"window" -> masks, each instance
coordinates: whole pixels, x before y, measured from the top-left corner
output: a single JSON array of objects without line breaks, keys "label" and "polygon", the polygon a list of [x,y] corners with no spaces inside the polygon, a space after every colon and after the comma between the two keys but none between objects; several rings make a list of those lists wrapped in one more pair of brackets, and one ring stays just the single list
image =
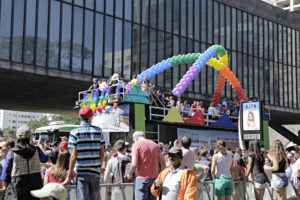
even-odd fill
[{"label": "window", "polygon": [[237,48],[237,42],[236,44],[237,36],[237,26],[236,13],[236,9],[232,8],[232,25],[231,23],[232,27],[231,30],[232,38],[231,36],[232,40],[232,50],[236,50]]},{"label": "window", "polygon": [[[167,32],[165,39],[165,59],[171,57],[172,55],[172,35],[168,33]],[[170,88],[171,90],[172,78],[172,68],[170,68],[164,72],[165,74],[165,87]]]},{"label": "window", "polygon": [[52,68],[58,68],[58,64],[59,44],[59,33],[58,28],[60,24],[60,2],[53,0],[51,2],[50,22],[50,34],[49,38],[48,55],[48,66]]},{"label": "window", "polygon": [[112,0],[106,0],[106,13],[112,15],[114,14],[114,1]]},{"label": "window", "polygon": [[75,72],[81,72],[82,60],[82,39],[83,21],[83,12],[82,8],[74,7],[74,12],[73,21],[76,22],[73,26],[73,41],[72,48],[73,46],[72,65],[72,71]]},{"label": "window", "polygon": [[71,5],[65,4],[63,4],[62,18],[61,43],[61,69],[66,70],[70,70],[70,60],[71,38],[71,29],[72,13],[72,9]]},{"label": "window", "polygon": [[[219,11],[219,3],[214,1],[213,3],[213,7],[214,23],[213,32],[214,36],[213,40],[213,44],[220,44],[219,38],[220,36],[220,29],[219,31],[220,24],[219,19],[221,19]],[[222,17],[224,20],[224,15]]]},{"label": "window", "polygon": [[36,0],[27,0],[26,15],[25,43],[24,52],[24,63],[29,64],[34,64],[33,61],[34,61],[35,37],[35,26],[36,20],[35,22],[36,14]]},{"label": "window", "polygon": [[165,12],[164,14],[164,12],[165,0],[158,0],[158,20],[159,18],[158,23],[158,27],[160,30],[164,30]]},{"label": "window", "polygon": [[47,34],[48,14],[48,0],[39,0],[38,6],[39,4],[38,13],[38,30],[37,37],[36,64],[39,66],[46,66],[46,59],[47,39]]},{"label": "window", "polygon": [[105,19],[105,44],[104,49],[105,47],[104,62],[105,60],[104,67],[104,76],[107,77],[111,76],[112,72],[112,66],[113,42],[113,18],[107,16]]},{"label": "window", "polygon": [[148,25],[149,19],[149,0],[143,0],[141,1],[142,3],[142,24],[144,25]]},{"label": "window", "polygon": [[[148,38],[149,34],[148,32],[148,28],[144,27],[142,27],[141,37],[142,35],[141,42],[141,69],[140,73],[144,71],[148,68]],[[162,40],[161,42],[163,43]]]},{"label": "window", "polygon": [[180,4],[179,6],[180,1],[178,0],[173,0],[173,31],[174,33],[179,34],[179,26],[180,22],[179,24],[180,17],[179,12],[180,14]]},{"label": "window", "polygon": [[131,19],[132,17],[132,0],[126,0],[125,3],[124,7],[125,5],[125,19],[129,20],[133,20]]},{"label": "window", "polygon": [[[157,34],[157,62],[161,62],[164,58],[164,42],[161,42],[165,40],[164,35],[164,33],[160,31]],[[158,73],[157,85],[163,87],[164,85],[164,73],[160,73],[159,75]]]},{"label": "window", "polygon": [[172,30],[172,12],[170,12],[172,9],[172,0],[166,0],[166,31],[167,31],[171,32]]},{"label": "window", "polygon": [[181,34],[182,36],[186,36],[187,34],[187,29],[186,31],[187,27],[187,1],[189,0],[181,0],[181,6],[180,4],[181,14],[180,13],[181,21]]},{"label": "window", "polygon": [[157,24],[157,0],[151,0],[150,3],[150,26],[155,28]]},{"label": "window", "polygon": [[103,62],[103,15],[101,14],[96,14],[95,29],[95,41],[94,66],[94,75],[97,76],[102,76]]},{"label": "window", "polygon": [[24,10],[24,1],[19,1],[17,4],[17,1],[14,5],[14,13],[13,32],[13,37],[12,42],[13,40],[12,49],[12,60],[21,62],[22,57],[23,39],[23,28]]},{"label": "window", "polygon": [[140,6],[141,2],[140,1],[142,0],[132,0],[134,1],[133,6],[134,7],[133,10],[134,8],[133,14],[133,18],[134,22],[135,22],[139,23],[140,21],[140,10],[141,12]]},{"label": "window", "polygon": [[[95,0],[96,4],[96,10],[102,12],[103,12],[104,6],[104,0]],[[127,0],[129,1],[131,0]]]},{"label": "window", "polygon": [[140,63],[139,64],[140,56],[139,58],[140,46],[140,26],[135,24],[131,26],[133,26],[132,32],[133,30],[132,37],[133,38],[135,38],[132,41],[132,74],[135,75],[139,73],[138,71]]},{"label": "window", "polygon": [[[123,58],[122,57],[122,29],[123,29],[122,25],[122,21],[117,19],[115,21],[115,27],[114,44],[114,63],[114,72],[120,74],[121,76],[122,68],[122,63],[120,62]],[[118,61],[119,59],[119,63]]]},{"label": "window", "polygon": [[213,4],[212,0],[207,0],[207,19],[208,17],[207,24],[208,24],[207,29],[207,42],[211,44],[212,44],[213,40],[213,26],[212,22],[216,16],[213,16]]},{"label": "window", "polygon": [[85,29],[84,46],[83,52],[84,66],[84,73],[88,74],[92,74],[92,69],[93,51],[93,26],[94,16],[93,12],[86,10],[85,13],[85,24],[84,31]]},{"label": "window", "polygon": [[[220,4],[220,31],[219,29],[220,44],[224,47],[228,49],[230,49],[230,44],[228,47],[226,44],[226,39],[229,38],[229,45],[230,43],[230,32],[228,36],[227,34],[227,38],[225,38],[225,31],[227,31],[226,27],[227,28],[230,28],[230,23],[227,19],[227,18],[228,17],[230,22],[230,16],[229,14],[227,17],[227,13],[226,14],[226,18],[225,15],[225,6],[222,4]],[[227,23],[229,23],[229,26],[227,26]],[[226,26],[225,23],[225,19],[226,21]]]},{"label": "window", "polygon": [[116,13],[115,14],[116,16],[122,18],[123,16],[123,0],[115,0]]},{"label": "window", "polygon": [[194,37],[196,40],[200,40],[200,1],[195,1],[194,4]]},{"label": "window", "polygon": [[188,24],[187,22],[188,28],[188,34],[187,34],[189,38],[193,38],[194,33],[193,32],[194,26],[193,28],[193,23],[194,19],[193,21],[194,14],[193,9],[194,5],[194,1],[192,0],[188,0],[188,15],[187,13],[188,20]]},{"label": "window", "polygon": [[[226,43],[226,48],[232,49],[231,38],[233,42],[234,41],[237,39],[230,36],[234,34],[235,28],[233,31],[233,26],[231,26],[232,20],[231,11],[231,7],[227,6],[226,6],[225,10],[226,14],[225,20],[226,26],[226,39],[225,37]],[[223,5],[221,3],[221,28],[222,26],[222,19],[224,15],[222,13],[222,9]],[[222,43],[222,39],[221,37],[221,41]],[[222,33],[221,36],[222,38]]]},{"label": "window", "polygon": [[[87,8],[94,9],[94,0],[86,0],[86,6]],[[100,0],[95,0],[98,1]]]}]

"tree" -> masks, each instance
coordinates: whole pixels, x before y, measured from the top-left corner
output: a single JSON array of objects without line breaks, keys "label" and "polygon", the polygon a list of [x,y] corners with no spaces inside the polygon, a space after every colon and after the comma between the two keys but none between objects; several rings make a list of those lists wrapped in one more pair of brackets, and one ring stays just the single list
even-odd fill
[{"label": "tree", "polygon": [[55,115],[53,116],[51,121],[63,121],[67,124],[74,124],[79,125],[80,123],[80,122],[79,118],[75,116],[65,115]]},{"label": "tree", "polygon": [[39,121],[35,120],[32,120],[28,122],[28,126],[30,127],[30,130],[31,128],[34,132],[37,128],[41,127],[46,126],[48,126],[50,122],[46,116],[42,117]]},{"label": "tree", "polygon": [[1,132],[1,136],[4,137],[11,137],[15,138],[16,136],[16,130],[10,128],[6,128],[0,131]]},{"label": "tree", "polygon": [[51,120],[47,120],[49,119],[45,116],[43,117],[38,121],[36,120],[32,120],[28,122],[28,126],[34,131],[39,127],[48,126],[50,122],[58,121],[62,121],[66,123],[67,124],[74,124],[79,125],[80,123],[79,118],[75,117],[76,116],[62,115],[54,115]]}]

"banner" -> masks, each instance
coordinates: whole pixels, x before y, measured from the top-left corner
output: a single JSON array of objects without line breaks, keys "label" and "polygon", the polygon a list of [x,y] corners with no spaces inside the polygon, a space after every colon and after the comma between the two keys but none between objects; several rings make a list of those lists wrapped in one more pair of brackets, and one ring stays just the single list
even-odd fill
[{"label": "banner", "polygon": [[198,130],[186,129],[178,128],[177,131],[178,139],[182,136],[187,134],[192,140],[192,147],[202,147],[208,150],[210,150],[214,145],[215,147],[216,142],[218,139],[222,139],[225,141],[227,148],[234,150],[239,147],[239,145],[238,132],[217,131],[215,130]]},{"label": "banner", "polygon": [[112,106],[106,106],[105,111],[101,111],[103,113],[94,115],[92,123],[92,125],[100,127],[104,132],[129,132],[129,104],[122,104],[124,105],[119,105],[115,111]]}]

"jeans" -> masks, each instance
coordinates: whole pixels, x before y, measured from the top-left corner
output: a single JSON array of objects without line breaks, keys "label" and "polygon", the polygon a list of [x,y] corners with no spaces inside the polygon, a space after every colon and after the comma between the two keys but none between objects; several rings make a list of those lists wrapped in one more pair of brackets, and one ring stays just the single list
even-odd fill
[{"label": "jeans", "polygon": [[100,177],[99,177],[92,175],[79,175],[78,177],[77,175],[76,188],[76,194],[77,200],[99,200],[100,198]]},{"label": "jeans", "polygon": [[153,183],[154,183],[155,179],[136,179],[135,184],[135,199],[138,200],[154,200],[157,198],[152,195],[150,190]]}]

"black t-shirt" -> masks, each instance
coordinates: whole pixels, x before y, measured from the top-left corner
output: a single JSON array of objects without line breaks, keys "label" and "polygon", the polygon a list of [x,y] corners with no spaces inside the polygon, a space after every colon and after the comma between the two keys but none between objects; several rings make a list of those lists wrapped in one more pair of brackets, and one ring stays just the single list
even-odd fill
[{"label": "black t-shirt", "polygon": [[99,86],[99,84],[97,83],[93,83],[92,85],[92,89],[97,89]]}]

